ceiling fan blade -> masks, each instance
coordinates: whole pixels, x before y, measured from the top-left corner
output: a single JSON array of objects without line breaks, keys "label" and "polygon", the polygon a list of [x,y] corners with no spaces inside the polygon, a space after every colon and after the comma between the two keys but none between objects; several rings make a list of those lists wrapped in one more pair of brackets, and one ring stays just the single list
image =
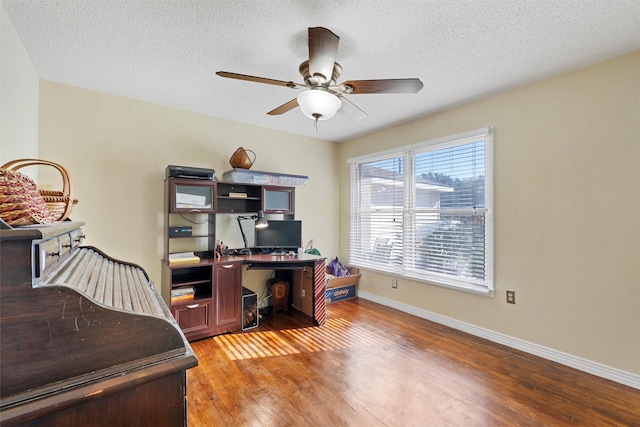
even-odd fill
[{"label": "ceiling fan blade", "polygon": [[341,92],[349,94],[397,93],[418,93],[423,87],[423,83],[417,78],[409,78],[405,79],[392,79],[370,80],[361,80],[347,81],[340,84],[338,88]]},{"label": "ceiling fan blade", "polygon": [[295,89],[304,86],[290,81],[285,81],[253,76],[235,73],[223,71],[219,71],[215,73],[221,77],[229,78],[248,81],[268,84],[289,87]]},{"label": "ceiling fan blade", "polygon": [[309,73],[311,77],[317,74],[324,76],[326,82],[330,81],[333,73],[334,65],[340,38],[328,29],[321,27],[310,27],[308,30],[309,56]]},{"label": "ceiling fan blade", "polygon": [[297,107],[298,105],[297,98],[294,98],[286,103],[272,110],[267,113],[269,115],[280,115],[285,113]]},{"label": "ceiling fan blade", "polygon": [[341,95],[342,105],[338,111],[344,116],[348,119],[354,121],[361,121],[367,118],[368,114],[354,104],[345,97]]}]

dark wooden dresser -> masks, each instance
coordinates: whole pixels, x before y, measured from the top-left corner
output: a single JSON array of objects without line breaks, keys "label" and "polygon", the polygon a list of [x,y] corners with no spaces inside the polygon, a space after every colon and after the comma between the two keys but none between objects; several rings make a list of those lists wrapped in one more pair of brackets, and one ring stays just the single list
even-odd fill
[{"label": "dark wooden dresser", "polygon": [[130,263],[114,260],[95,248],[82,246],[82,222],[69,221],[49,226],[0,230],[0,426],[187,426],[186,370],[197,365],[198,361],[179,327],[144,270]]}]

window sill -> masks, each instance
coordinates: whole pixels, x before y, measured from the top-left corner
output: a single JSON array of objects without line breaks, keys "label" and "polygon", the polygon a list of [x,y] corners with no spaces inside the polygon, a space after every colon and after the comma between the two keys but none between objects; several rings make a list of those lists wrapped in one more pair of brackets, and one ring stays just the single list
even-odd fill
[{"label": "window sill", "polygon": [[413,274],[402,273],[402,272],[377,268],[367,264],[349,263],[350,266],[358,267],[364,270],[388,275],[423,283],[430,285],[442,287],[454,290],[482,296],[493,297],[495,296],[494,289],[490,289],[485,286],[462,282],[447,278],[440,280],[431,276],[427,277],[421,276],[415,273]]}]

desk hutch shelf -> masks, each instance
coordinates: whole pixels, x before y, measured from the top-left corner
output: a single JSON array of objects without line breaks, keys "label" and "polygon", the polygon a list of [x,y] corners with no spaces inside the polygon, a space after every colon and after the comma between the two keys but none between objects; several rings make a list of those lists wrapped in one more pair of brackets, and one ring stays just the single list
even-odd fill
[{"label": "desk hutch shelf", "polygon": [[[215,259],[216,225],[216,214],[241,214],[254,213],[261,209],[266,213],[282,213],[286,218],[293,219],[295,212],[295,187],[221,182],[201,179],[167,178],[165,182],[165,195],[164,254],[162,262],[162,287],[170,293],[165,296],[173,314],[188,340],[195,340],[227,332],[234,332],[241,329],[242,289],[242,258],[232,261]],[[192,252],[200,258],[187,262],[169,262],[170,254]],[[169,234],[170,227],[191,227],[191,233]]]}]

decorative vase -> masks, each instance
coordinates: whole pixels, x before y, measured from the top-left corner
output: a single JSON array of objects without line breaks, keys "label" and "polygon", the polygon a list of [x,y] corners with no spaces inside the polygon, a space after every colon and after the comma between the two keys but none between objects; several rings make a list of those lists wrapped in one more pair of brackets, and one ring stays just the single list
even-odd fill
[{"label": "decorative vase", "polygon": [[[250,169],[255,161],[256,157],[255,153],[251,150],[246,150],[242,147],[239,147],[232,155],[229,161],[230,165],[234,168]],[[249,157],[248,153],[251,153],[253,156],[253,160]]]}]

